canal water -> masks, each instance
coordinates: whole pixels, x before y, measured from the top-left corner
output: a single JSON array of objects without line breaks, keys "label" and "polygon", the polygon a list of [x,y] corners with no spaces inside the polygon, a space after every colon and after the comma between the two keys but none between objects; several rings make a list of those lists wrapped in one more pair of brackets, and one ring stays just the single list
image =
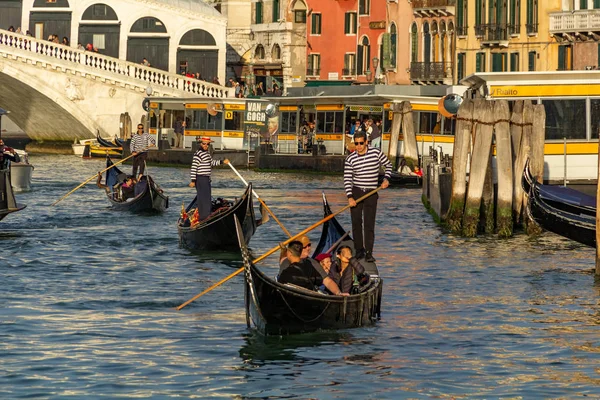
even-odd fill
[{"label": "canal water", "polygon": [[[0,398],[245,398],[386,399],[409,398],[568,398],[600,396],[600,323],[599,288],[592,275],[594,251],[548,233],[533,239],[520,234],[506,241],[491,237],[465,239],[444,233],[423,209],[420,190],[391,188],[381,192],[377,222],[375,253],[384,282],[382,321],[370,328],[265,339],[246,330],[241,275],[177,312],[174,308],[241,266],[238,254],[194,254],[178,246],[176,223],[182,202],[189,202],[195,193],[188,186],[188,169],[150,167],[151,172],[169,196],[171,208],[159,216],[138,216],[108,210],[103,192],[90,184],[51,208],[50,204],[102,168],[104,160],[83,160],[70,156],[32,156],[30,161],[35,165],[33,191],[16,195],[28,208],[0,222]],[[296,233],[321,219],[321,193],[326,192],[334,210],[346,205],[341,176],[241,172],[290,231]],[[230,169],[214,170],[212,194],[229,198],[241,195],[244,187]],[[273,220],[259,229],[250,244],[257,256],[286,238]],[[348,213],[338,218],[343,225],[351,227]],[[275,274],[273,258],[263,267]],[[309,235],[315,243],[320,233],[318,229]]]}]

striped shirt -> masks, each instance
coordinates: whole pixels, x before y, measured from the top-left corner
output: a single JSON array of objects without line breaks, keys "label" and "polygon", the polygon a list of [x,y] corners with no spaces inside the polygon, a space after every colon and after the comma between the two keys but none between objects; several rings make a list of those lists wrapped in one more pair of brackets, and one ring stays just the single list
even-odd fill
[{"label": "striped shirt", "polygon": [[366,153],[360,156],[356,150],[346,157],[344,168],[344,186],[347,197],[349,198],[353,197],[352,190],[353,185],[364,189],[373,189],[377,188],[380,168],[382,165],[385,169],[385,178],[390,179],[392,170],[392,164],[384,154],[377,148],[367,147]]},{"label": "striped shirt", "polygon": [[136,152],[140,152],[145,149],[147,149],[151,145],[155,145],[155,139],[146,132],[142,134],[134,134],[131,139],[130,148],[131,153]]},{"label": "striped shirt", "polygon": [[191,181],[195,183],[197,175],[210,177],[211,173],[211,166],[217,166],[221,164],[221,160],[213,160],[209,152],[201,149],[196,152],[193,157],[192,165],[190,173]]}]

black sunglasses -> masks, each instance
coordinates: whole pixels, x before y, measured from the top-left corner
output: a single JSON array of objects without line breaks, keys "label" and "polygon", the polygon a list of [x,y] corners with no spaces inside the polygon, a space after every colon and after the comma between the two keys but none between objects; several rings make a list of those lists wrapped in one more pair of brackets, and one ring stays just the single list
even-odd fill
[{"label": "black sunglasses", "polygon": [[203,142],[201,142],[200,145],[209,145],[209,143]]},{"label": "black sunglasses", "polygon": [[139,127],[136,129],[140,130],[143,130],[143,127]]},{"label": "black sunglasses", "polygon": [[305,246],[303,246],[304,249],[310,247],[311,247],[311,243],[310,243]]},{"label": "black sunglasses", "polygon": [[354,142],[355,145],[363,145],[366,143],[363,141],[359,142]]}]

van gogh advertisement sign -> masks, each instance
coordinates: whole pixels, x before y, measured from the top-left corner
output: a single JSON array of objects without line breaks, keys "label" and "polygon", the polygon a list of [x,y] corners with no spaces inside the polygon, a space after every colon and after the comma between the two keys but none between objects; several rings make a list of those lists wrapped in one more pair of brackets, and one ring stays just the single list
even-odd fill
[{"label": "van gogh advertisement sign", "polygon": [[269,142],[273,143],[277,140],[278,126],[278,113],[277,108],[274,104],[270,104],[265,102],[246,101],[245,124],[244,147],[249,143],[251,149],[259,143]]}]

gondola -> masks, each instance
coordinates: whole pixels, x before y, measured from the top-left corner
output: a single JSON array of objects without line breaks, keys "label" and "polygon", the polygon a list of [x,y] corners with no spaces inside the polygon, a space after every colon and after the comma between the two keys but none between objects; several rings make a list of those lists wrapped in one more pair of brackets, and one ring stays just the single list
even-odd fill
[{"label": "gondola", "polygon": [[[389,181],[393,187],[422,187],[423,180],[421,176],[415,175],[400,174],[400,173],[393,171],[391,174]],[[381,176],[381,181],[383,180],[383,176]]]},{"label": "gondola", "polygon": [[238,248],[238,240],[236,234],[236,226],[234,220],[234,214],[238,218],[242,226],[244,244],[248,243],[259,225],[264,223],[269,219],[265,212],[262,219],[256,219],[252,199],[252,188],[250,183],[241,197],[234,202],[219,198],[212,201],[212,212],[207,219],[200,221],[196,224],[190,225],[193,217],[193,209],[195,209],[196,197],[185,210],[186,217],[180,217],[178,221],[178,229],[180,245],[192,250],[234,250]]},{"label": "gondola", "polygon": [[99,135],[97,135],[97,140],[100,146],[105,147],[113,148],[117,148],[121,147],[121,148],[123,147],[109,140],[103,138]]},{"label": "gondola", "polygon": [[0,220],[4,219],[9,214],[23,210],[26,206],[17,203],[15,199],[11,184],[10,170],[6,169],[0,169],[0,192],[2,195],[0,198]]},{"label": "gondola", "polygon": [[595,203],[595,198],[565,187],[542,185],[532,177],[527,164],[523,174],[522,183],[523,189],[528,192],[527,212],[530,217],[544,229],[591,247],[596,247],[596,226],[595,207],[591,206]]},{"label": "gondola", "polygon": [[[354,328],[372,325],[381,317],[382,280],[374,263],[362,263],[370,276],[369,283],[362,287],[360,293],[349,296],[336,296],[324,294],[288,284],[281,284],[269,277],[253,264],[247,247],[243,240],[241,226],[238,230],[239,243],[244,261],[245,275],[245,298],[246,318],[247,326],[263,335],[285,335],[326,330]],[[322,234],[313,256],[327,250],[346,234],[336,218],[332,218],[324,224]],[[332,211],[323,195],[324,211],[325,216],[330,215]],[[346,244],[353,248],[353,240],[345,239],[340,245]]]},{"label": "gondola", "polygon": [[[120,211],[127,211],[135,213],[154,212],[164,212],[168,207],[168,198],[154,181],[150,175],[143,176],[135,186],[134,191],[134,197],[123,200],[118,195],[118,184],[123,182],[127,175],[116,167],[113,167],[106,171],[106,185],[109,190],[106,194],[112,209]],[[106,163],[107,168],[113,165],[112,160],[107,156]]]}]

